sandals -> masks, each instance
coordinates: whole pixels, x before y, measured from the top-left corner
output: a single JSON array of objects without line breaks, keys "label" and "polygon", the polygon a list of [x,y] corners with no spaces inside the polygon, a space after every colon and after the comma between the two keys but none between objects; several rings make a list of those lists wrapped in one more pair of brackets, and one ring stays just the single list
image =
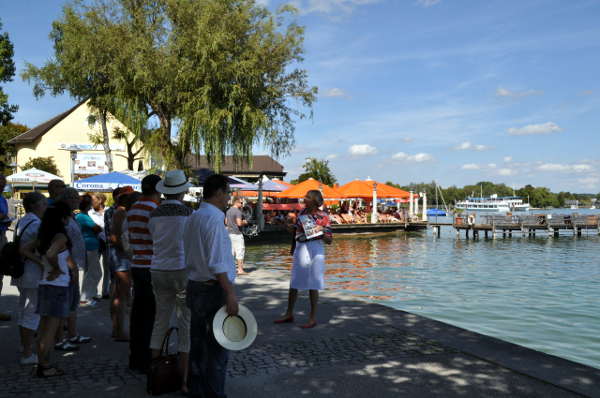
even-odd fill
[{"label": "sandals", "polygon": [[36,376],[39,377],[44,378],[60,376],[64,375],[66,373],[58,367],[50,366],[45,367],[47,366],[38,365],[36,371]]},{"label": "sandals", "polygon": [[291,323],[295,322],[294,321],[294,317],[292,316],[286,316],[286,317],[272,321],[276,324]]}]

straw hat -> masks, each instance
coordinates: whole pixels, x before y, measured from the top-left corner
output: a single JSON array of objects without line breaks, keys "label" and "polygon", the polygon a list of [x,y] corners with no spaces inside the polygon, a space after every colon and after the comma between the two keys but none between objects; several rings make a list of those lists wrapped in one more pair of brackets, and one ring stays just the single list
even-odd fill
[{"label": "straw hat", "polygon": [[165,194],[179,194],[177,193],[187,192],[192,185],[188,180],[183,171],[184,170],[173,170],[167,172],[164,179],[160,180],[156,185],[156,191]]},{"label": "straw hat", "polygon": [[226,313],[226,306],[221,307],[214,317],[213,324],[213,331],[215,338],[220,345],[226,349],[235,351],[244,349],[250,346],[257,336],[257,323],[255,318],[248,308],[239,304],[238,316],[232,316]]}]

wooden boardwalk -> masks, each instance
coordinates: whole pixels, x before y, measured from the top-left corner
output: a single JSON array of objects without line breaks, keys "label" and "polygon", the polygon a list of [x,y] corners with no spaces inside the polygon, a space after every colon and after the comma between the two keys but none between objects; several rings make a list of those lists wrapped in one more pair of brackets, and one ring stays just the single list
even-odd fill
[{"label": "wooden boardwalk", "polygon": [[481,231],[485,237],[494,239],[500,234],[504,237],[512,237],[513,233],[531,236],[536,236],[537,232],[556,237],[560,236],[561,231],[567,231],[577,236],[581,236],[583,230],[593,230],[600,235],[600,216],[596,215],[585,215],[571,214],[567,215],[555,214],[552,215],[541,214],[537,215],[520,215],[504,216],[496,215],[483,217],[483,223],[479,223],[475,222],[475,218],[463,217],[455,217],[453,223],[430,223],[429,226],[433,228],[434,234],[439,237],[442,226],[450,226],[454,228],[459,236],[462,231],[468,240],[470,234],[474,238],[479,238]]}]

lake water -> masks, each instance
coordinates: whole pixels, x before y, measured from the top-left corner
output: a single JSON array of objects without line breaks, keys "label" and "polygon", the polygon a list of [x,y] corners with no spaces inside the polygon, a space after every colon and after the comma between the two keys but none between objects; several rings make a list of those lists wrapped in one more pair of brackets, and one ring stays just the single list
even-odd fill
[{"label": "lake water", "polygon": [[[536,238],[522,237],[516,233],[512,239],[480,240],[465,240],[463,233],[459,239],[451,227],[442,227],[442,236],[438,240],[430,232],[375,235],[338,235],[333,245],[327,247],[327,266],[326,277],[328,288],[344,292],[349,295],[425,316],[575,361],[600,368],[600,238],[595,231],[578,238],[566,233],[557,238],[549,238],[539,232]],[[247,246],[246,263],[263,268],[290,269],[292,259],[289,255],[289,244]],[[598,211],[582,210],[578,213],[600,214]]]}]

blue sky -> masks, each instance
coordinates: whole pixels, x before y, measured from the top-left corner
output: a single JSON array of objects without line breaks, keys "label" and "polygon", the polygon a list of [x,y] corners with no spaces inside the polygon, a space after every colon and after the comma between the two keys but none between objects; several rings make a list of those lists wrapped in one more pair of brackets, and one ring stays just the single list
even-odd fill
[{"label": "blue sky", "polygon": [[[309,71],[310,83],[319,87],[319,98],[314,107],[314,118],[297,123],[297,145],[291,156],[281,159],[291,178],[297,176],[306,157],[327,159],[340,182],[369,177],[403,183],[437,180],[442,186],[470,184],[485,179],[519,187],[526,184],[549,186],[553,191],[600,192],[600,52],[600,0],[295,0],[294,4],[301,10],[297,20],[306,27],[306,50],[304,67]],[[17,67],[21,71],[24,61],[40,64],[53,54],[48,36],[51,21],[60,16],[62,2],[30,1],[0,3],[2,21],[15,45]],[[34,126],[67,109],[74,101],[68,97],[35,99],[29,86],[18,79],[5,86],[11,101],[21,107],[15,121]],[[272,10],[284,1],[262,0]]]}]

